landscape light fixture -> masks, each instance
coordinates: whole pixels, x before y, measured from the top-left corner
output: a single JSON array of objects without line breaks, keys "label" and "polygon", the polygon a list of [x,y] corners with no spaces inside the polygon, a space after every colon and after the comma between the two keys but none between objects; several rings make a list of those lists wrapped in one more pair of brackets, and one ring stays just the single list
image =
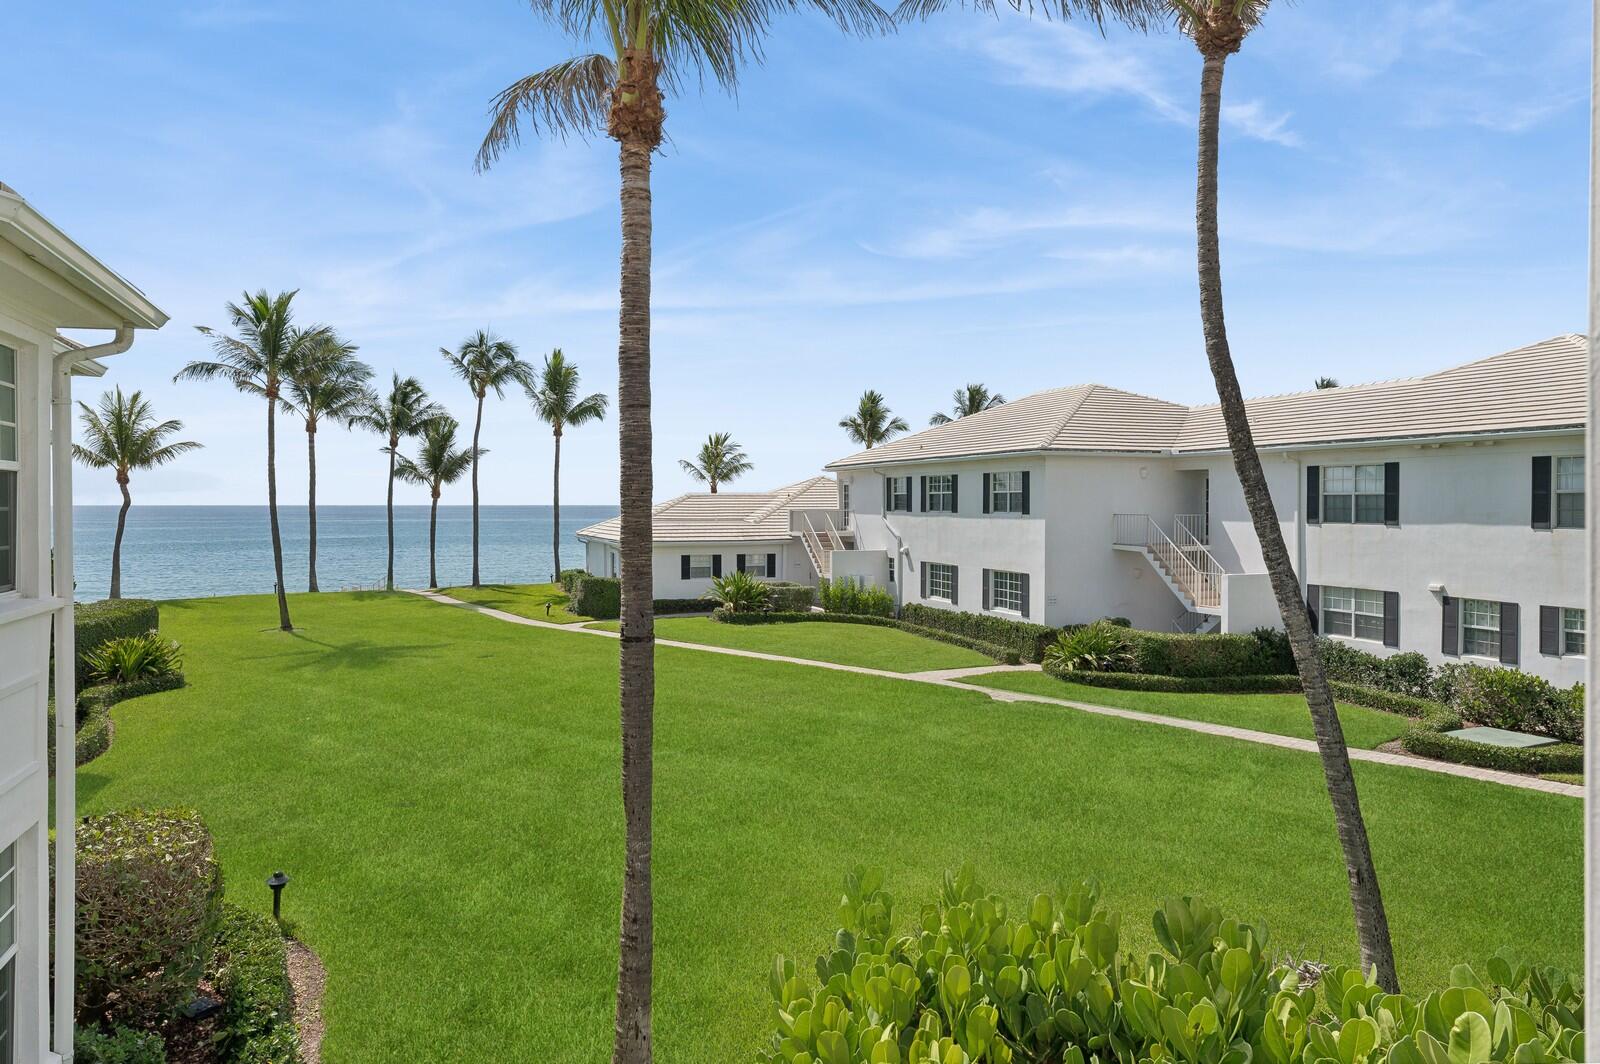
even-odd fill
[{"label": "landscape light fixture", "polygon": [[272,908],[272,914],[275,921],[280,919],[281,897],[283,889],[289,883],[289,877],[280,869],[267,878],[266,885],[271,889],[273,897]]}]

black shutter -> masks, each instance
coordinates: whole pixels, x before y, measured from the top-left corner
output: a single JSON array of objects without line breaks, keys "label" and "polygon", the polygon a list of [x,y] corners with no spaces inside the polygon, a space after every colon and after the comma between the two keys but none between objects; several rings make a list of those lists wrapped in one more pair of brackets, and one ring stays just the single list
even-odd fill
[{"label": "black shutter", "polygon": [[1311,524],[1319,524],[1321,520],[1320,515],[1320,467],[1315,465],[1306,466],[1306,495],[1305,510],[1307,522]]},{"label": "black shutter", "polygon": [[1384,591],[1383,596],[1384,619],[1383,636],[1384,646],[1392,648],[1398,648],[1400,644],[1399,637],[1400,626],[1399,607],[1399,592]]},{"label": "black shutter", "polygon": [[1442,600],[1442,633],[1441,652],[1447,656],[1460,657],[1459,617],[1459,599],[1445,595]]},{"label": "black shutter", "polygon": [[712,573],[713,577],[720,577],[722,574],[722,556],[719,553],[712,555]]},{"label": "black shutter", "polygon": [[1551,466],[1552,460],[1550,456],[1534,456],[1532,460],[1532,477],[1531,524],[1534,529],[1548,529],[1552,528],[1551,513]]},{"label": "black shutter", "polygon": [[927,563],[923,563],[919,566],[920,580],[920,597],[925,600],[928,598],[928,570]]},{"label": "black shutter", "polygon": [[746,554],[740,553],[736,555],[736,571],[741,573],[745,571],[746,567]]},{"label": "black shutter", "polygon": [[1319,616],[1320,600],[1320,585],[1308,584],[1306,588],[1306,603],[1312,631],[1315,634],[1320,632],[1320,620]]},{"label": "black shutter", "polygon": [[1031,617],[1030,600],[1030,575],[1024,572],[1021,576],[1021,613],[1025,619]]},{"label": "black shutter", "polygon": [[953,606],[958,604],[959,577],[959,567],[949,565],[951,584],[950,603]]},{"label": "black shutter", "polygon": [[685,554],[681,556],[681,577],[684,581],[690,579],[691,559],[691,555]]},{"label": "black shutter", "polygon": [[925,474],[918,477],[920,498],[919,509],[923,512],[927,512],[927,478]]},{"label": "black shutter", "polygon": [[1559,607],[1540,605],[1540,654],[1552,656],[1560,656],[1562,652],[1560,622],[1561,612]]},{"label": "black shutter", "polygon": [[959,498],[958,487],[958,474],[950,474],[950,512],[955,513],[959,510],[958,502]]},{"label": "black shutter", "polygon": [[892,507],[892,494],[893,490],[892,483],[893,478],[884,477],[884,503],[883,508],[885,513],[890,512]]},{"label": "black shutter", "polygon": [[1389,526],[1399,526],[1399,496],[1400,462],[1387,462],[1384,467],[1385,471],[1384,482],[1384,523]]},{"label": "black shutter", "polygon": [[778,579],[780,574],[778,573],[776,561],[777,555],[769,552],[766,556],[766,576],[770,579]]},{"label": "black shutter", "polygon": [[1025,515],[1030,513],[1031,500],[1030,487],[1030,475],[1029,471],[1024,470],[1021,475],[1022,485],[1022,508],[1021,512]]},{"label": "black shutter", "polygon": [[1518,666],[1520,659],[1519,604],[1502,602],[1500,606],[1500,663],[1510,666]]},{"label": "black shutter", "polygon": [[991,473],[984,473],[982,476],[982,512],[986,514],[991,512]]},{"label": "black shutter", "polygon": [[992,570],[986,569],[982,569],[982,608],[988,611],[991,607],[991,589]]}]

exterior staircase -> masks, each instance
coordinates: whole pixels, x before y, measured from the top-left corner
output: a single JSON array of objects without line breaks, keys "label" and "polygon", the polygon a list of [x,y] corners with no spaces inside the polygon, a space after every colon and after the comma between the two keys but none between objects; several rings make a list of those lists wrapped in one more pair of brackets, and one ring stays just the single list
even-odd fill
[{"label": "exterior staircase", "polygon": [[848,528],[840,529],[827,511],[795,511],[796,523],[802,543],[819,579],[828,579],[831,574],[831,552],[837,550],[850,550],[855,548],[854,534]]},{"label": "exterior staircase", "polygon": [[1189,613],[1203,615],[1215,620],[1211,628],[1220,623],[1224,571],[1199,536],[1204,524],[1192,515],[1180,515],[1174,522],[1174,533],[1171,537],[1147,514],[1115,514],[1113,546],[1118,549],[1137,551],[1144,556]]}]

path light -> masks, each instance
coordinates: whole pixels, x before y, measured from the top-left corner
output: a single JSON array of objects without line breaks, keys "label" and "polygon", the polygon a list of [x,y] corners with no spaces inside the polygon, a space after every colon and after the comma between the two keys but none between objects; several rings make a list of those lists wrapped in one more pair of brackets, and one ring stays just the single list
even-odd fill
[{"label": "path light", "polygon": [[278,870],[265,880],[267,886],[271,889],[273,897],[272,912],[274,920],[280,920],[281,895],[284,888],[289,883],[289,878],[283,871]]}]

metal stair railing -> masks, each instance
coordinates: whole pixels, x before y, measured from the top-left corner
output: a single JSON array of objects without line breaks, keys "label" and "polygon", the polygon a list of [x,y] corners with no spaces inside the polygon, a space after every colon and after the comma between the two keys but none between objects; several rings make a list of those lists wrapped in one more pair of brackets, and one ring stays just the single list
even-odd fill
[{"label": "metal stair railing", "polygon": [[1221,580],[1223,572],[1204,545],[1186,530],[1178,530],[1184,546],[1174,542],[1148,514],[1114,514],[1114,543],[1142,547],[1148,554],[1196,606],[1216,608],[1221,606]]}]

